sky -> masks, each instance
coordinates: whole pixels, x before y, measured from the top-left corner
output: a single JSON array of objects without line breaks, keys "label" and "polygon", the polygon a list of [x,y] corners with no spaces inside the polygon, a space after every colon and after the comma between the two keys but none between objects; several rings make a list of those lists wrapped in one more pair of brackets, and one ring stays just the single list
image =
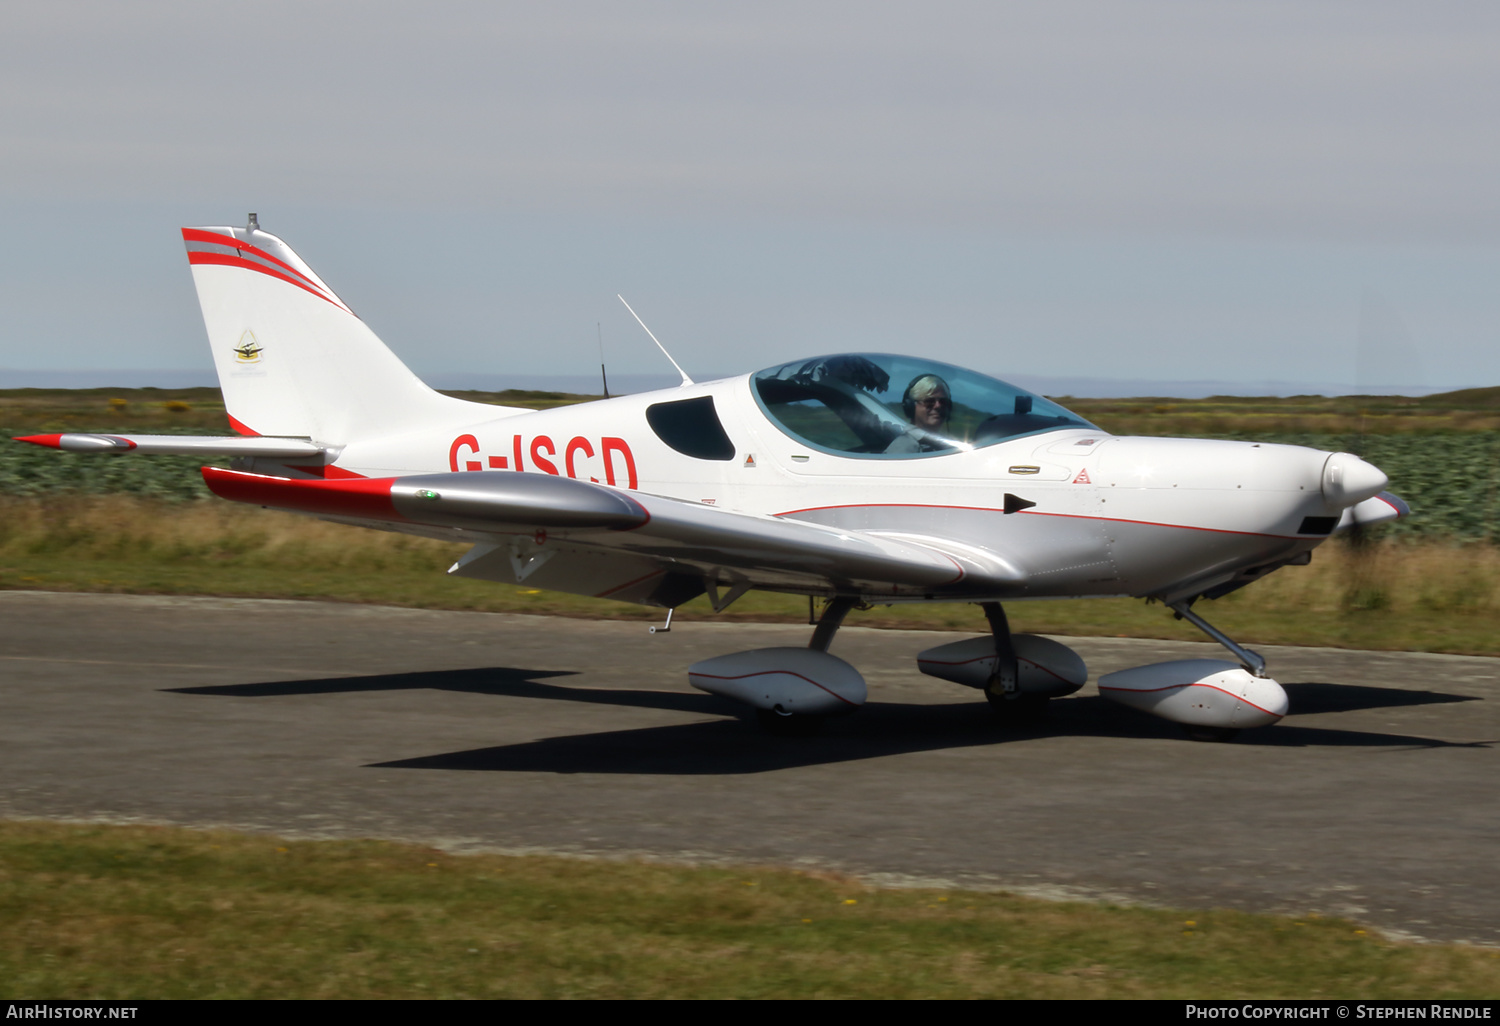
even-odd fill
[{"label": "sky", "polygon": [[1006,2],[595,3],[75,2],[6,5],[0,22],[0,385],[212,383],[211,364],[177,228],[243,223],[249,210],[294,248],[420,376],[441,387],[521,387],[596,379],[601,344],[613,381],[671,384],[677,377],[614,296],[622,293],[688,372],[700,380],[837,350],[919,353],[1062,395],[1421,391],[1500,383],[1500,8],[1486,2],[1065,0]]}]

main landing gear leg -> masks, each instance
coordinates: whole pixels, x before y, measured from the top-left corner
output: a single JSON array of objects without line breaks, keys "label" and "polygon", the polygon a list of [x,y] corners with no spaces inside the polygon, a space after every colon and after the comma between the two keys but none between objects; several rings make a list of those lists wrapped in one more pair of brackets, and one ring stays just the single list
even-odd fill
[{"label": "main landing gear leg", "polygon": [[[757,709],[757,718],[761,727],[770,733],[786,736],[803,736],[817,732],[822,725],[823,716],[780,712],[776,709]],[[848,613],[857,603],[857,599],[839,596],[829,602],[818,622],[808,647],[816,651],[827,652],[835,635]]]},{"label": "main landing gear leg", "polygon": [[990,626],[996,653],[996,667],[984,690],[992,710],[1003,721],[1009,723],[1032,723],[1045,713],[1047,700],[1045,696],[1024,694],[1020,691],[1018,661],[1007,616],[999,602],[980,603]]},{"label": "main landing gear leg", "polygon": [[819,619],[808,647],[818,651],[827,652],[835,635],[848,613],[856,605],[856,599],[839,595],[830,602]]}]

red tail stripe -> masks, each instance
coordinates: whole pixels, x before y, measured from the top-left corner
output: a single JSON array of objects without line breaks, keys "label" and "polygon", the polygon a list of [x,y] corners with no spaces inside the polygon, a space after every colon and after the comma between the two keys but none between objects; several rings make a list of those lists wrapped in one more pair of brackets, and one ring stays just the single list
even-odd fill
[{"label": "red tail stripe", "polygon": [[20,442],[24,442],[36,445],[55,448],[61,448],[60,444],[61,434],[38,434],[38,435],[15,437],[13,440]]},{"label": "red tail stripe", "polygon": [[319,287],[305,273],[266,251],[232,236],[228,236],[185,227],[182,231],[184,240],[202,242],[230,247],[242,252],[248,252],[277,265],[313,287]]},{"label": "red tail stripe", "polygon": [[227,415],[228,421],[232,429],[238,434],[244,436],[259,437],[260,433],[252,429],[231,415]]},{"label": "red tail stripe", "polygon": [[239,257],[209,252],[188,252],[189,263],[193,265],[203,264],[231,266],[258,272],[291,284],[334,305],[344,308],[320,290],[299,280],[257,263]]},{"label": "red tail stripe", "polygon": [[403,520],[392,504],[390,489],[396,478],[320,480],[289,479],[203,466],[202,474],[206,484],[219,497],[234,501],[311,513],[389,520]]}]

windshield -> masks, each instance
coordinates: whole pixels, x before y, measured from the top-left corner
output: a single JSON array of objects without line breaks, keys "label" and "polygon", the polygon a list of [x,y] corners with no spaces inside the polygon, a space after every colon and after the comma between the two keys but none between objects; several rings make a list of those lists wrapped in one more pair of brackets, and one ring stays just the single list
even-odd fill
[{"label": "windshield", "polygon": [[1095,429],[1093,425],[1044,398],[994,378],[935,361],[880,354],[846,354],[796,361],[760,372],[753,377],[753,392],[767,415],[783,432],[815,448],[852,456],[905,458],[965,451],[1025,435],[1063,428]]}]

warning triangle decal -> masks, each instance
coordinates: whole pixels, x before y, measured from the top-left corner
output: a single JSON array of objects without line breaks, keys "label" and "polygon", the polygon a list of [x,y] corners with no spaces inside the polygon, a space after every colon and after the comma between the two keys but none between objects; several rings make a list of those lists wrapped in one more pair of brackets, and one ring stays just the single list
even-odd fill
[{"label": "warning triangle decal", "polygon": [[1074,479],[1072,483],[1077,484],[1090,484],[1091,482],[1086,469],[1082,469]]}]

